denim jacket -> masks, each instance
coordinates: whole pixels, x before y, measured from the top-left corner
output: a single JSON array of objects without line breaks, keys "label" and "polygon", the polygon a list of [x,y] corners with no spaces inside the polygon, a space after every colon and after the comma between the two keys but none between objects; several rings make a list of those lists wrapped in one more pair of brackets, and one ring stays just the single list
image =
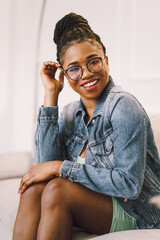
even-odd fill
[{"label": "denim jacket", "polygon": [[[91,119],[85,124],[84,118],[86,113],[85,108],[81,100],[71,103],[64,107],[59,119],[58,114],[58,107],[41,107],[39,111],[35,136],[35,164],[42,162],[56,160],[62,160],[63,162],[60,172],[60,176],[73,182],[78,183],[96,192],[112,196],[114,196],[119,204],[127,214],[133,217],[136,221],[138,228],[160,228],[160,211],[154,206],[149,204],[148,200],[152,196],[160,194],[160,162],[149,118],[141,105],[134,96],[121,89],[121,87],[115,85],[111,77],[109,82],[103,91],[96,106]],[[77,163],[77,159],[87,141],[85,164]]]}]

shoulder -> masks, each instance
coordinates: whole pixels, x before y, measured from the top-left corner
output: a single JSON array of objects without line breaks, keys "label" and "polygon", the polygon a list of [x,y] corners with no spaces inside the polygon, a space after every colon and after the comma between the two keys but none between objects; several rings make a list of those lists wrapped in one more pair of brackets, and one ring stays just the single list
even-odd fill
[{"label": "shoulder", "polygon": [[136,97],[119,86],[115,85],[110,91],[107,98],[105,102],[105,110],[104,112],[107,116],[110,121],[114,119],[115,119],[118,121],[120,121],[120,119],[124,121],[132,121],[133,123],[133,119],[137,121],[141,120],[146,119],[145,121],[149,121],[148,115],[142,105]]},{"label": "shoulder", "polygon": [[145,110],[142,105],[136,97],[119,86],[115,85],[111,90],[108,97],[108,100],[111,112],[112,111],[116,109],[114,108],[116,108],[128,111],[135,109],[144,113],[146,113]]}]

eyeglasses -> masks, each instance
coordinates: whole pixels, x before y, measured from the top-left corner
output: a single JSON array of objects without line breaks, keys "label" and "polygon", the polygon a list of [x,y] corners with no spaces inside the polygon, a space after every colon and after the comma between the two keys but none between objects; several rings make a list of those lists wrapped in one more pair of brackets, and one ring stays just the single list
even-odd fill
[{"label": "eyeglasses", "polygon": [[86,65],[78,66],[73,66],[65,70],[63,70],[67,75],[70,79],[75,81],[80,79],[81,78],[83,74],[83,70],[82,67],[85,66],[86,66],[89,71],[93,73],[97,73],[100,72],[103,66],[103,61],[101,60],[105,57],[104,56],[102,57],[97,57],[88,61]]}]

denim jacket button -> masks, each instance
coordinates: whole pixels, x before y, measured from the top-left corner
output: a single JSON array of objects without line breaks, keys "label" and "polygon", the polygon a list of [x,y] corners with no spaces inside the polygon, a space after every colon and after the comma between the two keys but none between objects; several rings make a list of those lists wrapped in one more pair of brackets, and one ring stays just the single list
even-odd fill
[{"label": "denim jacket button", "polygon": [[95,122],[94,118],[91,123],[92,123],[93,126]]},{"label": "denim jacket button", "polygon": [[124,202],[128,202],[128,199],[126,198],[125,197]]},{"label": "denim jacket button", "polygon": [[111,150],[108,148],[107,147],[106,152],[109,152]]},{"label": "denim jacket button", "polygon": [[70,177],[68,173],[65,175],[66,180],[67,179],[69,179],[69,177]]},{"label": "denim jacket button", "polygon": [[96,163],[91,163],[91,166],[96,166]]}]

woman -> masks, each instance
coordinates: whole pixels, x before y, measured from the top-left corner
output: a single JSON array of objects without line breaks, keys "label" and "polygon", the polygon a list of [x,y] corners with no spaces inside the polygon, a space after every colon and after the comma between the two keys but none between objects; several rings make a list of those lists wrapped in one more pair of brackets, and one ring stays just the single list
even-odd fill
[{"label": "woman", "polygon": [[[15,224],[13,238],[14,240],[51,239],[72,239],[72,226],[78,226],[91,233],[104,234],[109,232],[141,228],[160,228],[160,211],[154,206],[149,204],[150,197],[160,193],[160,163],[149,119],[141,104],[130,94],[115,85],[109,73],[109,65],[106,50],[98,35],[92,31],[86,19],[71,12],[62,18],[56,25],[54,36],[54,40],[57,45],[57,62],[45,62],[42,67],[41,76],[45,90],[44,106],[40,108],[35,139],[35,164],[22,180],[19,189],[21,195],[18,213]],[[58,100],[59,94],[63,88],[64,74],[70,85],[80,96],[80,100],[66,106],[58,120]],[[58,81],[54,78],[57,69],[61,70]]]}]

